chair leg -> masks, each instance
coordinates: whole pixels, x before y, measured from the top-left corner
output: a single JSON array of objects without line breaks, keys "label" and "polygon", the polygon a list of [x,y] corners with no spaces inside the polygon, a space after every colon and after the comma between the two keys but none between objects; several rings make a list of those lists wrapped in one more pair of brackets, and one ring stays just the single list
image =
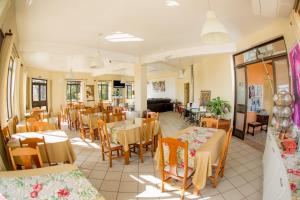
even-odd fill
[{"label": "chair leg", "polygon": [[162,182],[161,191],[164,192],[165,192],[164,182],[165,180],[165,176],[163,172],[162,175]]},{"label": "chair leg", "polygon": [[217,178],[215,177],[214,176],[211,180],[213,188],[216,188],[217,186]]},{"label": "chair leg", "polygon": [[139,146],[139,154],[141,162],[142,164],[143,162],[143,146],[141,143]]},{"label": "chair leg", "polygon": [[110,168],[112,167],[112,153],[113,152],[109,151],[109,156]]},{"label": "chair leg", "polygon": [[104,148],[102,145],[102,161],[105,161],[105,157]]},{"label": "chair leg", "polygon": [[181,200],[185,199],[184,198],[184,196],[186,185],[186,179],[184,179],[182,185],[181,196]]}]

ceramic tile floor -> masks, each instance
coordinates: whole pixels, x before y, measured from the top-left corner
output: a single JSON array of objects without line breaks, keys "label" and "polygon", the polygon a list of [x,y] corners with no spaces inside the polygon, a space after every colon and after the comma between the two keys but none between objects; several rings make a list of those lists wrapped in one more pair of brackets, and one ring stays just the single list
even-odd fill
[{"label": "ceramic tile floor", "polygon": [[[172,200],[179,199],[179,191],[173,191],[174,188],[170,187],[171,190],[163,193],[160,190],[160,177],[156,168],[156,164],[148,152],[145,156],[144,163],[139,162],[138,157],[133,154],[130,160],[130,165],[123,165],[123,159],[121,158],[113,161],[113,167],[110,169],[107,161],[102,161],[99,148],[99,143],[84,142],[78,137],[79,133],[73,131],[69,133],[75,151],[77,155],[77,159],[75,163],[85,174],[88,179],[99,191],[107,200],[117,200],[144,199],[150,200],[155,199]],[[186,192],[185,199],[218,200],[238,200],[242,199],[251,200],[258,200],[262,199],[262,152],[257,150],[238,139],[233,138],[230,147],[225,170],[225,177],[220,179],[217,188],[212,188],[208,179],[205,189],[201,190],[200,196],[194,196],[192,193],[192,187]],[[170,133],[188,126],[182,119],[180,119],[178,113],[169,112],[167,113],[162,113],[160,117],[163,135],[170,135]]]}]

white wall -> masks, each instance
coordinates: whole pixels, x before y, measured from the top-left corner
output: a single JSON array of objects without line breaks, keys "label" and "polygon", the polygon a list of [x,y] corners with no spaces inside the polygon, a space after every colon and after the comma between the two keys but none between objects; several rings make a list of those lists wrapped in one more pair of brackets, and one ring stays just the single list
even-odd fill
[{"label": "white wall", "polygon": [[[173,100],[176,99],[176,81],[177,77],[168,77],[164,78],[161,78],[148,80],[147,89],[147,98],[169,98]],[[165,81],[165,90],[164,92],[160,92],[154,91],[153,87],[152,82],[156,82],[157,81]]]}]

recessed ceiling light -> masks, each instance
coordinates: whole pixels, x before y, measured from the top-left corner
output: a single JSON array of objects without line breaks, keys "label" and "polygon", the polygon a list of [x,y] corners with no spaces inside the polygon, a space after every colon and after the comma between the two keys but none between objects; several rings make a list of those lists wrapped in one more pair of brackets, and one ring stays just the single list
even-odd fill
[{"label": "recessed ceiling light", "polygon": [[115,33],[110,34],[112,35],[108,35],[104,38],[110,42],[129,42],[144,41],[144,39],[140,38],[130,34],[126,33],[119,32],[115,32]]},{"label": "recessed ceiling light", "polygon": [[178,1],[176,0],[166,0],[165,5],[166,3],[166,6],[172,7],[176,7],[180,5]]}]

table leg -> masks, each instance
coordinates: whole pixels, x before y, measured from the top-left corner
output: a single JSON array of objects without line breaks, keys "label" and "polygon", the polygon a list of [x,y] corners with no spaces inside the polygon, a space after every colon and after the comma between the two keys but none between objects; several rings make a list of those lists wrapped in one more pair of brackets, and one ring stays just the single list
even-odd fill
[{"label": "table leg", "polygon": [[200,194],[200,189],[199,188],[195,186],[194,189],[193,193],[195,196],[199,196]]},{"label": "table leg", "polygon": [[130,150],[130,148],[128,151],[124,151],[124,163],[125,165],[129,165],[129,164]]}]

